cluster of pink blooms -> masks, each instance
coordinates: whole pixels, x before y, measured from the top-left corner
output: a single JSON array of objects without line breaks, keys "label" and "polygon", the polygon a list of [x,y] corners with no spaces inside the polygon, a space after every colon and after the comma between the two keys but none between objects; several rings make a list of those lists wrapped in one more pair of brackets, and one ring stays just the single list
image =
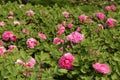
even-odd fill
[{"label": "cluster of pink blooms", "polygon": [[61,39],[57,37],[55,38],[54,39],[53,43],[57,45],[65,42],[64,41],[64,40]]},{"label": "cluster of pink blooms", "polygon": [[84,35],[79,33],[80,32],[74,31],[76,32],[73,32],[69,35],[66,37],[67,41],[73,42],[74,43],[78,43],[82,41],[84,39]]},{"label": "cluster of pink blooms", "polygon": [[26,13],[26,16],[31,16],[35,14],[36,13],[32,10],[28,10]]},{"label": "cluster of pink blooms", "polygon": [[41,33],[38,33],[38,35],[42,40],[46,40],[47,39],[45,34]]},{"label": "cluster of pink blooms", "polygon": [[115,25],[116,20],[112,18],[108,18],[106,22],[106,26],[110,27],[114,27]]},{"label": "cluster of pink blooms", "polygon": [[61,68],[68,69],[72,69],[73,65],[72,65],[75,60],[74,56],[70,53],[67,53],[65,54],[60,58],[58,64],[59,62],[59,67]]},{"label": "cluster of pink blooms", "polygon": [[37,46],[37,40],[33,38],[28,38],[30,39],[27,39],[26,43],[28,48],[32,49],[33,48],[36,46]]},{"label": "cluster of pink blooms", "polygon": [[104,20],[105,16],[103,13],[99,12],[97,13],[96,14],[97,18],[102,21]]},{"label": "cluster of pink blooms", "polygon": [[65,29],[65,27],[61,24],[56,25],[58,26],[58,29],[57,34],[60,35],[64,33]]},{"label": "cluster of pink blooms", "polygon": [[28,68],[33,68],[36,63],[36,60],[35,59],[31,57],[31,58],[27,63],[19,59],[16,59],[18,60],[14,63],[17,64],[18,63],[22,65],[23,66],[24,66]]},{"label": "cluster of pink blooms", "polygon": [[18,48],[14,45],[10,45],[9,47],[8,45],[8,50],[5,50],[7,49],[3,46],[0,47],[0,55],[5,55],[7,51],[8,52],[12,52],[12,50],[16,48],[16,49]]},{"label": "cluster of pink blooms", "polygon": [[110,5],[112,6],[106,6],[105,9],[107,11],[115,11],[116,10],[116,6],[114,5]]},{"label": "cluster of pink blooms", "polygon": [[110,71],[110,67],[108,65],[100,63],[95,63],[94,65],[93,63],[93,68],[98,72],[104,74],[108,74]]},{"label": "cluster of pink blooms", "polygon": [[15,36],[12,32],[8,31],[5,31],[2,35],[3,40],[7,41],[11,40],[12,41],[16,41],[17,39],[16,34]]}]

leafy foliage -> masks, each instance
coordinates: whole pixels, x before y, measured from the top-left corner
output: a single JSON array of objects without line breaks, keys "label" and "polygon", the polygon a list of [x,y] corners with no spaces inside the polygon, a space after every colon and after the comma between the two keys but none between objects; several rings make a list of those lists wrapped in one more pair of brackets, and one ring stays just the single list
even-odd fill
[{"label": "leafy foliage", "polygon": [[[0,26],[0,40],[3,40],[5,48],[7,49],[9,45],[16,45],[18,49],[15,49],[11,52],[7,52],[5,56],[0,55],[0,79],[3,80],[34,80],[38,79],[45,80],[95,80],[114,80],[119,79],[120,73],[120,68],[119,70],[120,63],[120,59],[119,61],[120,55],[120,40],[119,42],[120,36],[120,26],[120,21],[118,16],[120,16],[120,6],[116,4],[117,8],[116,11],[110,11],[108,12],[104,11],[104,6],[105,8],[106,4],[102,4],[98,6],[92,5],[88,5],[69,7],[70,6],[59,7],[59,5],[55,5],[52,7],[49,6],[45,7],[41,5],[35,5],[33,6],[29,3],[25,5],[21,8],[19,8],[19,4],[16,2],[13,3],[9,2],[6,4],[1,4],[0,7],[1,12],[0,13],[0,22],[2,21],[6,22],[6,26]],[[63,69],[59,68],[58,61],[61,56],[67,52],[71,52],[75,57],[75,61],[73,64],[73,68],[70,70]],[[82,41],[78,44],[70,43],[72,42],[67,42],[66,37],[68,35],[72,32],[76,30],[79,26],[81,29],[80,33],[84,34],[85,37],[83,41]],[[97,72],[92,68],[92,65],[96,62],[105,63],[109,65],[111,70],[109,74],[104,75]],[[35,66],[32,68],[27,68],[19,64],[15,64],[15,63],[17,59],[21,59],[25,61],[26,63],[30,58],[31,57],[35,58],[36,62]],[[17,41],[15,42],[9,41],[5,41],[2,39],[2,35],[5,31],[10,31],[14,33],[17,37]],[[38,44],[37,45],[34,49],[29,49],[26,44],[27,39],[32,37],[36,39]],[[81,14],[85,14],[89,17],[93,17],[92,19],[92,23],[86,23],[84,24],[80,22],[78,18]],[[65,27],[66,29],[64,33],[60,36],[57,35],[56,33],[58,29],[57,24],[59,24],[63,22],[63,21],[67,21]],[[110,17],[116,19],[116,26],[112,28],[107,27],[106,24],[106,20]],[[106,16],[104,21],[101,21],[96,18],[95,13],[98,12],[103,12]],[[53,40],[55,37],[61,37],[64,41],[64,43],[57,45],[53,44]],[[45,34],[47,38],[46,40],[42,40],[41,38],[37,36],[39,32],[43,33]],[[30,16],[26,16],[26,12],[31,9],[36,13],[34,15]],[[9,11],[13,11],[14,15],[13,19],[9,20],[8,18],[9,14]],[[66,11],[70,13],[70,17],[66,19],[62,13],[65,11]],[[22,33],[22,29],[25,29],[31,33],[29,35],[25,34]],[[73,26],[71,29],[67,28],[67,24],[69,23],[72,22]],[[13,25],[14,21],[19,21],[23,23],[19,25],[18,24],[14,24]],[[105,29],[101,29],[98,25],[99,23],[103,24],[104,28]],[[28,73],[28,76],[22,74],[25,72],[32,72],[32,75]],[[62,46],[63,47],[63,51],[59,51],[59,50]],[[94,51],[91,55],[90,52],[91,50],[95,50]],[[65,48],[68,46],[69,44],[69,48]],[[95,30],[99,30],[97,31],[95,33]],[[61,0],[56,0],[56,1],[60,1]],[[54,2],[55,0],[51,0]]]}]

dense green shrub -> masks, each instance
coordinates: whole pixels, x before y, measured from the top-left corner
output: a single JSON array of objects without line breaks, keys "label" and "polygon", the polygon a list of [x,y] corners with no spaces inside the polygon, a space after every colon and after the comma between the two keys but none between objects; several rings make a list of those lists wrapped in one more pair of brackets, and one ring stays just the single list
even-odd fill
[{"label": "dense green shrub", "polygon": [[[40,5],[36,5],[32,6],[31,4],[27,4],[21,8],[19,8],[19,4],[10,2],[3,5],[2,3],[0,6],[0,22],[4,21],[6,23],[4,26],[0,26],[0,40],[4,41],[4,44],[0,45],[0,46],[4,46],[7,50],[9,45],[16,45],[18,49],[15,49],[11,52],[7,52],[5,56],[1,55],[0,56],[0,79],[3,80],[35,80],[39,79],[44,80],[118,80],[120,76],[120,68],[119,70],[120,63],[120,59],[119,61],[120,55],[120,40],[119,42],[120,36],[120,18],[119,20],[120,12],[120,6],[116,4],[117,8],[115,11],[106,11],[103,9],[107,6],[104,2],[101,6],[90,5],[87,5],[71,7],[68,6],[60,7],[57,5],[52,6],[54,7],[48,7],[50,6],[45,7]],[[61,69],[58,64],[58,62],[62,55],[69,52],[72,53],[75,58],[75,62],[73,64],[73,68],[70,70],[65,69]],[[66,36],[75,31],[78,27],[82,28],[80,32],[80,33],[84,34],[84,40],[78,44],[75,44],[66,40]],[[108,74],[101,74],[94,70],[92,66],[95,62],[104,63],[105,63],[110,66],[110,73]],[[30,61],[30,57],[33,57],[36,61],[36,65],[32,68],[26,68],[26,67],[19,64],[15,64],[16,60],[20,59],[26,62]],[[16,42],[8,41],[3,40],[2,35],[5,31],[10,31],[17,36],[17,40]],[[29,49],[26,44],[27,39],[32,37],[36,39],[38,44],[33,49]],[[57,35],[56,33],[58,29],[57,25],[63,22],[64,21],[66,21],[65,28],[66,29],[64,33],[60,36]],[[78,18],[81,14],[87,15],[89,19],[90,18],[92,19],[92,23],[86,23],[84,24],[80,22]],[[106,20],[110,17],[116,19],[116,24],[114,27],[110,28],[106,26]],[[105,14],[105,20],[103,21],[98,20],[94,14],[98,12],[101,12]],[[53,40],[55,37],[59,37],[65,41],[64,42],[64,43],[57,45],[53,44]],[[47,38],[46,40],[43,40],[39,37],[36,35],[40,32],[41,32],[45,34]],[[26,14],[28,10],[32,10],[36,13],[33,15],[28,17]],[[66,19],[62,13],[65,11],[66,11],[70,13],[70,17]],[[14,13],[13,19],[8,19],[9,13],[11,11],[15,12]],[[25,34],[22,33],[23,28],[30,32],[30,34],[29,35]],[[74,27],[70,29],[66,27],[68,23],[72,23]],[[104,29],[101,29],[98,25],[99,23],[104,25]],[[23,24],[14,24],[13,25],[14,21],[19,21]],[[27,75],[28,76],[22,74],[25,72],[32,72],[32,75],[31,73]],[[62,46],[63,47],[63,51],[59,51],[59,50]],[[94,50],[92,54],[90,54],[90,50]],[[69,48],[65,47],[69,46]]]}]

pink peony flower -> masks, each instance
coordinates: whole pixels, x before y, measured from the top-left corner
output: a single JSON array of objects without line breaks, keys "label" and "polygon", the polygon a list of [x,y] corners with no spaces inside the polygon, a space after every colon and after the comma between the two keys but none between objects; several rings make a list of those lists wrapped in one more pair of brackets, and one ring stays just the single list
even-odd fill
[{"label": "pink peony flower", "polygon": [[65,18],[69,18],[70,16],[69,12],[65,11],[62,13],[65,17]]},{"label": "pink peony flower", "polygon": [[7,23],[3,21],[1,23],[0,21],[0,26],[3,26]]},{"label": "pink peony flower", "polygon": [[5,31],[2,35],[3,40],[7,41],[10,40],[11,36],[12,38],[13,36],[12,32],[8,31]]},{"label": "pink peony flower", "polygon": [[13,16],[8,16],[8,19],[11,20],[13,19]]},{"label": "pink peony flower", "polygon": [[38,33],[38,35],[42,40],[46,40],[47,39],[45,34],[41,33]]},{"label": "pink peony flower", "polygon": [[9,13],[10,16],[13,16],[14,14],[13,10],[12,12],[11,10]]},{"label": "pink peony flower", "polygon": [[74,43],[78,43],[84,39],[84,35],[79,33],[80,32],[74,31],[76,32],[73,32],[69,35],[66,37],[67,41],[70,41]]},{"label": "pink peony flower", "polygon": [[88,17],[84,14],[83,14],[79,16],[79,19],[83,24],[87,18]]},{"label": "pink peony flower", "polygon": [[33,58],[31,58],[29,62],[26,63],[26,67],[31,68],[33,68],[36,63],[35,59]]},{"label": "pink peony flower", "polygon": [[110,67],[108,65],[99,63],[95,63],[94,65],[93,63],[93,68],[98,72],[104,74],[108,74],[110,71]]},{"label": "pink peony flower", "polygon": [[57,45],[63,43],[65,41],[61,39],[56,37],[56,39],[55,37],[53,43]]},{"label": "pink peony flower", "polygon": [[97,13],[96,14],[97,18],[102,21],[104,20],[105,16],[103,13],[99,12]]},{"label": "pink peony flower", "polygon": [[24,66],[26,66],[26,63],[19,59],[17,59],[15,63],[15,64],[19,64],[18,63]]},{"label": "pink peony flower", "polygon": [[4,43],[1,39],[0,41],[0,45],[4,45]]},{"label": "pink peony flower", "polygon": [[32,38],[28,38],[30,39],[27,39],[26,43],[28,48],[32,49],[33,48],[36,46],[37,46],[37,42],[36,39]]},{"label": "pink peony flower", "polygon": [[115,11],[116,10],[116,6],[114,5],[110,5],[112,6],[106,6],[105,9],[107,11]]},{"label": "pink peony flower", "polygon": [[72,22],[71,24],[70,22],[67,26],[68,28],[72,28],[73,26]]},{"label": "pink peony flower", "polygon": [[58,29],[57,33],[58,35],[62,35],[64,33],[65,29],[65,27],[61,24],[56,25],[58,26]]},{"label": "pink peony flower", "polygon": [[16,25],[20,25],[21,23],[22,22],[16,21],[12,22]]},{"label": "pink peony flower", "polygon": [[3,46],[1,46],[0,49],[0,55],[5,55],[6,51],[5,47]]},{"label": "pink peony flower", "polygon": [[86,19],[87,23],[92,23],[93,22],[91,18],[88,18]]},{"label": "pink peony flower", "polygon": [[108,18],[106,22],[106,26],[110,27],[114,27],[115,25],[116,20],[112,18]]},{"label": "pink peony flower", "polygon": [[28,62],[27,63],[22,61],[23,60],[17,59],[18,60],[14,63],[17,64],[18,63],[25,67],[29,68],[33,68],[36,63],[36,60],[35,59],[31,57],[30,61]]},{"label": "pink peony flower", "polygon": [[30,34],[29,33],[26,29],[22,29],[22,33],[26,34]]},{"label": "pink peony flower", "polygon": [[106,11],[110,11],[111,9],[111,7],[110,6],[106,6],[105,9]]},{"label": "pink peony flower", "polygon": [[115,11],[116,10],[116,6],[114,5],[112,5],[110,6],[112,11]]},{"label": "pink peony flower", "polygon": [[12,50],[16,48],[16,49],[18,48],[14,45],[10,45],[9,47],[8,45],[8,50],[6,51],[11,52],[12,52]]},{"label": "pink peony flower", "polygon": [[17,41],[17,39],[16,35],[12,35],[14,36],[10,37],[10,40],[13,41]]},{"label": "pink peony flower", "polygon": [[73,65],[72,65],[75,60],[74,56],[70,53],[67,53],[65,54],[60,58],[58,63],[59,63],[60,68],[68,69],[72,69]]},{"label": "pink peony flower", "polygon": [[79,27],[75,30],[78,32],[80,32],[82,28],[80,27]]},{"label": "pink peony flower", "polygon": [[26,16],[31,16],[35,14],[36,13],[32,10],[28,10],[30,11],[27,11]]}]

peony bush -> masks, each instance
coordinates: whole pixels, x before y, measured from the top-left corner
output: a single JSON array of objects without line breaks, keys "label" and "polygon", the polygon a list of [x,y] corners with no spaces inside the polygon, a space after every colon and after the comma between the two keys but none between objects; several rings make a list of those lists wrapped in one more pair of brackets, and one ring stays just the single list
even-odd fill
[{"label": "peony bush", "polygon": [[28,4],[30,3],[24,4],[15,2],[1,3],[0,8],[1,12],[0,13],[0,61],[0,80],[118,80],[120,75],[120,68],[119,70],[120,62],[120,35],[120,18],[119,20],[120,12],[120,7],[117,2],[112,2],[108,3],[106,2],[99,4],[92,4],[92,2],[88,5],[85,5],[89,3],[85,3],[81,6],[72,6],[74,7],[68,6],[60,7],[57,5],[51,6],[34,5]]}]

